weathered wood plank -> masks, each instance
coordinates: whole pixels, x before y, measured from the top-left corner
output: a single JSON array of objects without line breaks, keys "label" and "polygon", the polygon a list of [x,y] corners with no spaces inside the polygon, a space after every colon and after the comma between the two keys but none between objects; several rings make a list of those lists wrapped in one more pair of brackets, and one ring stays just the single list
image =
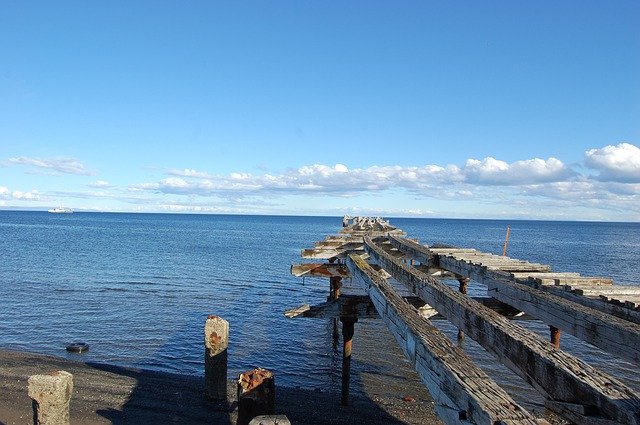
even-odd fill
[{"label": "weathered wood plank", "polygon": [[296,264],[291,266],[291,274],[296,277],[308,276],[325,277],[339,277],[346,278],[350,277],[348,269],[344,264],[320,263],[305,263],[303,264]]},{"label": "weathered wood plank", "polygon": [[339,249],[341,250],[333,249],[304,249],[301,253],[301,257],[307,259],[326,259],[337,258],[342,259],[346,258],[346,254],[350,252],[363,253],[365,251],[361,250],[350,251],[346,249]]},{"label": "weathered wood plank", "polygon": [[529,263],[531,264],[506,264],[502,265],[498,264],[494,265],[482,265],[490,269],[515,272],[524,271],[540,272],[552,270],[549,265],[539,265]]},{"label": "weathered wood plank", "polygon": [[537,279],[550,279],[561,278],[574,277],[579,278],[581,274],[573,272],[542,272],[538,273],[532,272],[515,272],[510,275],[516,279],[526,279],[530,278]]},{"label": "weathered wood plank", "polygon": [[[379,316],[371,299],[366,295],[342,294],[338,299],[332,300],[313,306],[307,304],[285,311],[284,316],[288,318],[338,318],[342,317],[365,318],[377,319]],[[522,315],[511,307],[499,301],[489,297],[473,297],[474,300],[511,320],[527,320],[531,318],[530,316]],[[446,320],[444,316],[438,314],[437,310],[425,303],[422,299],[417,296],[403,296],[402,298],[409,304],[416,308],[421,315],[432,320]]]},{"label": "weathered wood plank", "polygon": [[573,292],[579,295],[608,295],[612,296],[617,295],[640,295],[640,286],[627,286],[617,285],[613,286],[595,285],[583,286],[577,287],[573,285],[569,287]]},{"label": "weathered wood plank", "polygon": [[579,285],[583,284],[592,285],[599,285],[608,286],[613,285],[613,280],[609,278],[597,277],[588,277],[582,276],[577,278],[569,277],[562,277],[554,279],[556,285]]},{"label": "weathered wood plank", "polygon": [[537,424],[536,419],[528,412],[512,400],[509,395],[476,366],[465,353],[398,296],[390,285],[361,258],[350,254],[347,260],[347,264],[354,278],[368,293],[375,300],[376,308],[400,345],[408,359],[414,364],[419,375],[431,393],[436,403],[436,412],[448,423],[460,423],[462,417],[475,424],[494,424],[500,421],[511,421],[522,424]]},{"label": "weathered wood plank", "polygon": [[[572,403],[584,403],[597,406],[601,414],[627,424],[640,424],[640,398],[623,384],[576,358],[554,348],[539,336],[511,323],[429,276],[407,266],[388,256],[371,242],[365,239],[365,248],[371,259],[379,264],[397,280],[405,284],[424,300],[435,308],[455,325],[462,329],[487,350],[493,353],[505,364],[542,392],[555,400]],[[501,285],[505,288],[514,289],[520,293],[534,292],[531,288],[508,282]],[[442,257],[440,261],[441,266],[465,276],[464,270],[453,270],[441,262],[445,259],[456,264],[465,264],[450,257]],[[535,316],[531,310],[496,297],[502,301]],[[392,244],[397,243],[401,250],[405,242],[392,239]],[[552,297],[541,292],[538,298]],[[561,299],[565,304],[573,304]]]},{"label": "weathered wood plank", "polygon": [[552,401],[548,401],[544,404],[548,409],[562,416],[577,425],[617,425],[617,422],[603,418],[599,416],[595,416],[589,412],[588,406],[577,404],[564,403]]},{"label": "weathered wood plank", "polygon": [[[559,287],[540,285],[534,281],[517,279],[518,283],[524,285],[550,293],[556,296],[584,306],[592,309],[596,309],[605,313],[636,324],[640,324],[640,312],[620,304],[613,300],[602,299],[598,300],[574,294]],[[409,241],[405,238],[390,238],[390,242],[395,248],[402,249],[404,253],[410,254],[416,257],[430,258],[430,262],[424,261],[430,267],[435,268],[439,267],[438,261],[441,255],[434,255],[437,250],[418,244],[413,241]],[[519,275],[528,274],[533,272],[511,272],[506,276],[488,270],[487,274],[501,280],[508,280]],[[564,275],[568,273],[561,273],[549,272],[550,273]],[[537,276],[537,273],[532,276]]]},{"label": "weathered wood plank", "polygon": [[362,318],[379,318],[378,314],[368,296],[362,296],[342,295],[340,298],[326,302],[316,306],[311,306],[307,304],[301,306],[287,311],[283,314],[288,318],[304,317],[311,318],[339,318],[343,317]]},{"label": "weathered wood plank", "polygon": [[470,267],[450,257],[440,257],[439,262],[441,267],[477,281],[487,285],[489,295],[497,299],[540,319],[546,323],[571,334],[604,350],[630,360],[636,363],[640,363],[640,325],[623,320],[619,318],[543,291],[538,290],[513,282],[506,274],[477,267]]}]

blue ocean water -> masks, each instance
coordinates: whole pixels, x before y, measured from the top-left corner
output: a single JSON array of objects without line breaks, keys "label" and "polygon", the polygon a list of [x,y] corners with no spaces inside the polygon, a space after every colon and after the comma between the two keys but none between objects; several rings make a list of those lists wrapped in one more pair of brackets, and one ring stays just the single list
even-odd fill
[{"label": "blue ocean water", "polygon": [[[282,312],[305,303],[318,304],[326,300],[329,282],[319,279],[300,280],[289,275],[290,264],[301,262],[299,251],[340,230],[342,219],[334,217],[251,216],[95,213],[51,214],[44,212],[0,211],[0,347],[79,359],[63,349],[69,342],[82,341],[91,344],[91,350],[80,358],[84,360],[197,375],[203,375],[203,325],[208,314],[217,314],[230,322],[229,375],[259,366],[276,371],[279,383],[322,388],[340,383],[341,352],[332,346],[332,328],[328,320],[286,319]],[[616,223],[419,219],[396,218],[390,222],[424,243],[446,243],[501,254],[507,225],[511,228],[508,256],[551,265],[555,271],[574,271],[587,275],[612,277],[618,284],[640,284],[640,223]],[[563,342],[577,354],[630,382],[639,380],[634,367],[563,334]],[[410,376],[398,369],[397,351],[354,364],[353,373],[372,374],[401,383]],[[353,355],[393,344],[377,320],[361,320],[356,326]],[[494,377],[508,374],[470,340],[464,345]],[[529,321],[526,326],[545,335],[549,328]],[[456,329],[439,322],[444,332],[454,335]],[[507,386],[520,387],[519,381],[502,378]],[[482,287],[471,286],[472,293],[483,296]]]}]

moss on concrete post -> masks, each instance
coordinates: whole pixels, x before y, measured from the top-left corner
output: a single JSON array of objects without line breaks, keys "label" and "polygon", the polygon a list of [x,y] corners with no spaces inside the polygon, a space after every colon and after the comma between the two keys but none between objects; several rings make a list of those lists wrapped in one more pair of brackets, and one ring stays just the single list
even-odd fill
[{"label": "moss on concrete post", "polygon": [[69,425],[69,408],[73,387],[73,375],[65,371],[56,371],[48,374],[36,375],[30,376],[28,380],[28,395],[33,400],[34,418],[34,424],[39,425]]}]

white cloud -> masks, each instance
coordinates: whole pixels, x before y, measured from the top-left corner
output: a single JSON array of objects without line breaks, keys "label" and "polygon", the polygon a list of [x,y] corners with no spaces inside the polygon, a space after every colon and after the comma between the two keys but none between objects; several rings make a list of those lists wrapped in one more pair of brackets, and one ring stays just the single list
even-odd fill
[{"label": "white cloud", "polygon": [[621,143],[615,146],[609,145],[600,149],[594,149],[588,150],[585,154],[585,164],[590,168],[597,170],[599,173],[597,179],[603,181],[614,181],[628,183],[640,183],[640,148],[628,143]]},{"label": "white cloud", "polygon": [[5,200],[39,200],[40,196],[39,192],[34,190],[26,192],[21,191],[17,190],[10,191],[7,187],[0,186],[0,199]]},{"label": "white cloud", "polygon": [[49,170],[57,173],[83,175],[92,175],[94,173],[86,169],[82,163],[76,159],[63,157],[57,158],[50,158],[46,159],[26,157],[16,157],[7,159],[10,164],[25,165],[39,169]]},{"label": "white cloud", "polygon": [[569,169],[559,160],[552,157],[546,160],[537,158],[515,162],[511,164],[495,159],[491,157],[487,157],[481,161],[473,159],[468,159],[462,171],[468,183],[495,185],[516,185],[560,181],[565,180],[573,176],[574,172]]},{"label": "white cloud", "polygon": [[206,172],[198,171],[194,169],[184,169],[180,170],[176,169],[171,169],[173,170],[169,170],[168,174],[183,177],[201,178],[203,179],[210,178],[213,176]]},{"label": "white cloud", "polygon": [[102,189],[106,188],[110,188],[114,186],[110,183],[106,181],[100,180],[88,185],[89,187]]}]

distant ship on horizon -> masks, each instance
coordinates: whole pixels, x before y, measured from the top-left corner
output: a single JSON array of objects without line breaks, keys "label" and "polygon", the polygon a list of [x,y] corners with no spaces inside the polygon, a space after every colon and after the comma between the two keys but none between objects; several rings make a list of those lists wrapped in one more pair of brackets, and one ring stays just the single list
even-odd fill
[{"label": "distant ship on horizon", "polygon": [[56,214],[63,213],[73,213],[73,211],[71,208],[63,207],[59,207],[51,209],[48,210],[49,213],[58,213]]}]

